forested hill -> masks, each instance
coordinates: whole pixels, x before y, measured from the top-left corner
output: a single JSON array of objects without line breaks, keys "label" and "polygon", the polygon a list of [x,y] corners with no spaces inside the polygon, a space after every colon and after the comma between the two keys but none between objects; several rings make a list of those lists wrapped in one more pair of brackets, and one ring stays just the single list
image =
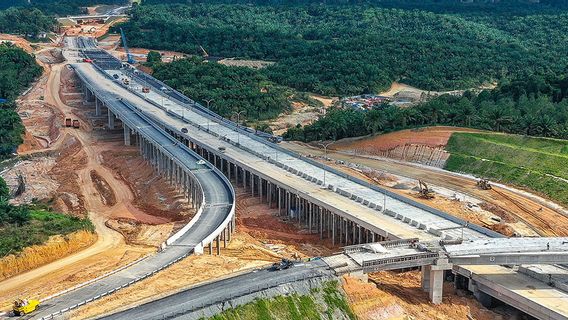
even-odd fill
[{"label": "forested hill", "polygon": [[[371,4],[335,5],[315,5],[309,4],[287,5],[196,4],[186,5],[149,5],[158,0],[147,0],[144,5],[134,9],[132,19],[124,27],[131,46],[180,51],[199,54],[199,43],[213,56],[254,58],[276,61],[274,65],[263,71],[271,81],[301,90],[330,95],[345,95],[376,92],[389,86],[393,80],[398,80],[427,90],[457,89],[472,88],[484,83],[534,75],[566,75],[568,63],[568,12],[558,7],[552,12],[550,5],[525,4],[512,11],[505,9],[514,4],[506,1],[494,10],[483,9],[490,4],[480,3],[478,7],[460,6],[461,10],[453,9],[453,5],[437,6],[427,1],[417,10],[409,10],[411,1],[375,1]],[[526,7],[536,8],[531,15]],[[291,1],[277,1],[287,4]]]},{"label": "forested hill", "polygon": [[39,9],[46,14],[54,14],[63,16],[73,14],[84,13],[83,8],[89,6],[105,4],[113,4],[122,5],[128,2],[125,0],[30,0],[32,1],[24,0],[0,0],[0,10],[12,7],[34,8]]}]

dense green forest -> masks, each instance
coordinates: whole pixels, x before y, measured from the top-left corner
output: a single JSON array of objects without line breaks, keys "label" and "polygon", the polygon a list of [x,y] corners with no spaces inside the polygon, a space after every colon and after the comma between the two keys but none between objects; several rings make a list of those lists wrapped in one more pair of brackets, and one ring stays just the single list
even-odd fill
[{"label": "dense green forest", "polygon": [[494,90],[487,90],[477,94],[466,92],[463,97],[444,95],[410,108],[401,108],[390,105],[384,105],[377,109],[367,112],[362,112],[349,109],[334,109],[309,126],[290,128],[284,137],[291,140],[311,141],[316,140],[338,139],[369,134],[384,131],[392,131],[411,127],[435,125],[445,125],[471,127],[496,131],[538,136],[568,139],[568,78],[550,79],[535,76],[530,78],[504,82]]},{"label": "dense green forest", "polygon": [[42,70],[40,66],[36,64],[34,58],[21,49],[11,45],[0,45],[0,98],[8,101],[4,103],[0,103],[0,160],[10,155],[22,141],[21,135],[23,134],[24,128],[18,115],[15,111],[15,104],[13,101],[31,82],[41,74]]},{"label": "dense green forest", "polygon": [[6,10],[0,11],[0,33],[20,34],[23,35],[33,37],[37,36],[40,32],[47,32],[53,29],[56,24],[56,20],[51,17],[45,15],[43,12],[36,8],[10,8]]},{"label": "dense green forest", "polygon": [[0,0],[0,10],[12,7],[16,7],[35,8],[40,10],[47,14],[51,15],[54,14],[62,16],[73,14],[85,13],[84,8],[88,6],[107,4],[112,4],[121,5],[128,2],[125,0],[38,0],[34,1],[22,0]]},{"label": "dense green forest", "polygon": [[205,63],[199,58],[177,60],[171,63],[152,63],[154,71],[153,76],[205,105],[210,100],[210,108],[217,113],[225,117],[231,117],[233,112],[244,110],[243,116],[250,120],[261,120],[273,118],[279,114],[289,109],[290,105],[289,99],[294,96],[294,90],[276,85],[267,79],[265,75],[254,69],[243,67],[230,67],[215,63]]},{"label": "dense green forest", "polygon": [[300,90],[330,95],[343,95],[376,92],[389,86],[393,80],[397,80],[429,90],[471,88],[487,82],[530,75],[566,74],[568,62],[568,47],[564,45],[568,39],[568,14],[559,9],[552,13],[549,6],[534,7],[533,14],[517,9],[506,15],[507,2],[495,12],[481,9],[460,11],[450,6],[419,6],[420,10],[405,10],[413,7],[401,1],[376,2],[371,4],[349,5],[263,5],[217,4],[167,5],[142,5],[133,10],[131,20],[123,26],[132,46],[173,50],[198,54],[200,44],[213,56],[238,57],[272,60],[278,62],[263,71],[271,81]]}]

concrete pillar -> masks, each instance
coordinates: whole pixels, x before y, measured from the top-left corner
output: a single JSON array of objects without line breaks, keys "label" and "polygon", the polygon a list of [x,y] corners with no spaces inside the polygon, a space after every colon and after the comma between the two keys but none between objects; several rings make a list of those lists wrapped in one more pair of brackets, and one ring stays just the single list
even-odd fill
[{"label": "concrete pillar", "polygon": [[223,230],[223,247],[226,248],[227,246],[227,234],[230,234],[229,229],[227,229],[231,227],[228,227]]},{"label": "concrete pillar", "polygon": [[124,135],[124,143],[126,146],[130,146],[131,144],[131,132],[130,128],[127,127],[129,126],[123,125]]},{"label": "concrete pillar", "polygon": [[221,251],[220,250],[220,235],[216,237],[216,243],[217,251],[217,255],[220,255]]},{"label": "concrete pillar", "polygon": [[95,116],[101,116],[101,109],[100,102],[95,96]]},{"label": "concrete pillar", "polygon": [[263,203],[263,181],[261,177],[259,175],[258,180],[259,197],[260,203]]},{"label": "concrete pillar", "polygon": [[421,287],[423,291],[428,292],[430,287],[430,277],[431,265],[426,265],[421,267]]},{"label": "concrete pillar", "polygon": [[291,208],[290,203],[291,197],[290,192],[286,190],[286,197],[285,202],[286,215],[289,216],[290,216],[291,212]]},{"label": "concrete pillar", "polygon": [[272,208],[273,189],[273,187],[272,183],[268,182],[267,181],[268,186],[267,199],[269,207],[270,208]]},{"label": "concrete pillar", "polygon": [[323,225],[324,223],[323,218],[323,214],[321,208],[317,207],[317,210],[319,214],[319,218],[320,236],[320,240],[323,239]]},{"label": "concrete pillar", "polygon": [[430,275],[429,279],[430,283],[429,292],[429,298],[433,304],[442,304],[443,282],[444,274],[444,270],[441,270],[433,268],[430,271]]},{"label": "concrete pillar", "polygon": [[333,247],[335,244],[335,240],[336,226],[336,215],[334,214],[332,214],[332,243]]},{"label": "concrete pillar", "polygon": [[109,108],[108,110],[108,126],[111,130],[115,129],[115,116]]}]

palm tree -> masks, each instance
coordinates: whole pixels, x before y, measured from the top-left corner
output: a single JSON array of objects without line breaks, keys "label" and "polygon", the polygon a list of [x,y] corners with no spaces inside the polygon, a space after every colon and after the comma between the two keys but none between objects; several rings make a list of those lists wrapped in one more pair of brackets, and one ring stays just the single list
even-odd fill
[{"label": "palm tree", "polygon": [[374,134],[379,131],[383,129],[386,122],[386,120],[384,116],[381,112],[381,111],[375,109],[370,111],[366,113],[364,120],[364,122],[366,130],[371,132]]}]

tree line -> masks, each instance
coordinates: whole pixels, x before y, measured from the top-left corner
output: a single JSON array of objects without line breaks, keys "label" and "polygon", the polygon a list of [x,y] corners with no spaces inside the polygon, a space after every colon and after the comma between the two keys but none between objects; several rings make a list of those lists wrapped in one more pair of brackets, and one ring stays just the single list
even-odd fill
[{"label": "tree line", "polygon": [[45,15],[41,10],[34,8],[13,7],[2,11],[0,11],[0,33],[5,33],[23,35],[27,37],[36,37],[41,32],[47,32],[52,30],[56,25],[56,20],[52,17]]},{"label": "tree line", "polygon": [[422,126],[443,125],[466,127],[526,135],[568,139],[568,78],[552,78],[532,77],[527,79],[520,79],[504,83],[494,90],[485,90],[478,94],[469,90],[462,96],[443,95],[413,107],[403,108],[386,104],[367,112],[363,112],[351,109],[333,109],[313,123],[304,127],[299,126],[291,128],[285,133],[284,138],[290,140],[310,141],[319,140],[333,140]]},{"label": "tree line", "polygon": [[486,4],[477,9],[461,4],[454,9],[450,2],[445,6],[436,5],[433,0],[418,7],[422,10],[412,10],[412,5],[404,5],[404,1],[386,1],[347,5],[317,5],[307,1],[294,5],[278,5],[289,1],[278,1],[273,5],[217,4],[194,3],[190,4],[149,5],[158,1],[147,1],[133,10],[131,20],[123,26],[132,46],[179,51],[192,54],[200,54],[200,44],[213,56],[248,58],[270,60],[276,63],[262,71],[272,82],[299,90],[329,95],[347,95],[376,92],[386,88],[395,80],[428,90],[469,89],[485,83],[532,75],[565,74],[568,61],[564,44],[568,41],[568,15],[564,9],[558,7],[552,12],[549,6],[530,6],[543,9],[530,11],[517,9],[505,10],[514,7],[515,2],[505,2],[494,11],[483,8],[493,8]]},{"label": "tree line", "polygon": [[85,9],[86,7],[98,5],[122,5],[128,2],[125,0],[43,0],[39,1],[17,0],[0,0],[0,9],[6,9],[14,7],[29,9],[37,9],[48,15],[56,15],[61,16],[88,13]]}]

